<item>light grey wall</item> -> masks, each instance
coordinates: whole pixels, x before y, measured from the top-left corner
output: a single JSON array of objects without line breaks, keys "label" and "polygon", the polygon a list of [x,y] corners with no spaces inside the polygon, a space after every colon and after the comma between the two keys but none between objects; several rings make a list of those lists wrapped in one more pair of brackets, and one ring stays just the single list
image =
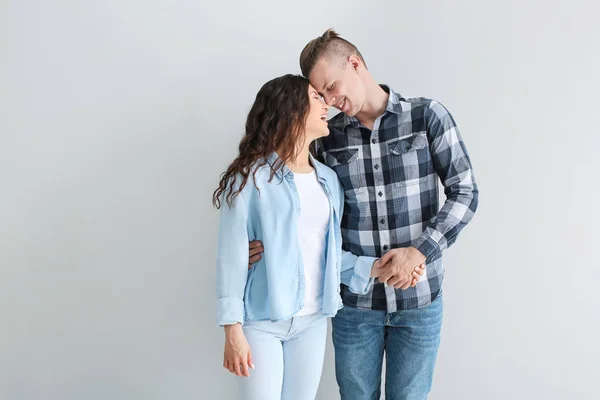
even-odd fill
[{"label": "light grey wall", "polygon": [[[311,1],[211,2],[185,0],[1,1],[0,8],[0,399],[25,399],[232,399],[235,379],[221,367],[223,334],[214,324],[215,300],[214,286],[217,215],[209,202],[219,175],[234,156],[246,115],[258,89],[267,80],[288,72],[299,72],[298,55],[305,43],[332,25],[361,49],[375,78],[405,95],[432,97],[446,104],[458,122],[470,152],[481,189],[480,210],[446,257],[445,312],[442,341],[431,399],[598,399],[595,387],[600,377],[600,301],[596,291],[600,276],[597,257],[598,226],[599,70],[597,7],[592,1],[450,1],[406,2]],[[318,399],[337,399],[330,345]]]}]

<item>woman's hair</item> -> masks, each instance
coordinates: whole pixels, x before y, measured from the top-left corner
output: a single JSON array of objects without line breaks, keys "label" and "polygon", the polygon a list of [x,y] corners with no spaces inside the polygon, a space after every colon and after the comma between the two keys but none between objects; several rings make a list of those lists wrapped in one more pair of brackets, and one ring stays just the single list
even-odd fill
[{"label": "woman's hair", "polygon": [[[288,74],[272,80],[263,85],[259,91],[248,115],[245,127],[245,134],[239,143],[239,154],[221,176],[219,186],[213,194],[213,205],[217,208],[221,208],[221,197],[224,193],[227,204],[231,207],[235,198],[245,187],[252,169],[252,179],[256,186],[256,179],[255,175],[258,168],[265,165],[269,156],[276,151],[279,157],[277,161],[271,166],[270,183],[278,169],[282,168],[286,162],[293,160],[297,157],[301,149],[309,107],[309,97],[308,93],[309,81],[302,76]],[[241,182],[236,186],[237,177],[241,176]]]}]

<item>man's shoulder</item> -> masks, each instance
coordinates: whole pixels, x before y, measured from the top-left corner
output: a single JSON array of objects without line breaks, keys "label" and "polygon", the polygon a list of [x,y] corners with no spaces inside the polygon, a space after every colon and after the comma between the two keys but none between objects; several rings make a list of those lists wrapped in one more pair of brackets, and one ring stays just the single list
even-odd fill
[{"label": "man's shoulder", "polygon": [[438,116],[444,115],[449,113],[448,109],[439,101],[434,99],[423,97],[415,97],[401,100],[410,106],[406,108],[413,109],[422,108],[423,113],[433,116]]},{"label": "man's shoulder", "polygon": [[345,129],[347,121],[344,114],[340,112],[330,119],[328,121],[329,135],[317,139],[317,149],[319,153],[333,149],[337,147],[344,146],[347,140]]},{"label": "man's shoulder", "polygon": [[414,97],[410,98],[402,98],[400,101],[410,106],[406,108],[412,109],[421,107],[422,108],[426,110],[427,109],[433,104],[437,103],[436,101],[430,98],[422,97]]},{"label": "man's shoulder", "polygon": [[334,116],[330,119],[329,118],[328,123],[330,130],[335,130],[335,129],[339,130],[343,130],[346,120],[345,115],[341,112],[340,112]]}]

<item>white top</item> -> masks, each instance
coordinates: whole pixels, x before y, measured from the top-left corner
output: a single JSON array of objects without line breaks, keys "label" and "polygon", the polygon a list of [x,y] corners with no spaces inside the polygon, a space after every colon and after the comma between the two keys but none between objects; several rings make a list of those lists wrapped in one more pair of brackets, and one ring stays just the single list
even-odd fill
[{"label": "white top", "polygon": [[294,181],[299,195],[301,212],[298,218],[297,226],[299,243],[304,267],[305,293],[304,300],[304,308],[298,312],[295,316],[314,314],[322,309],[322,299],[324,284],[323,280],[325,264],[325,248],[328,223],[330,216],[330,204],[322,186],[318,181],[315,171],[309,173],[294,173]]}]

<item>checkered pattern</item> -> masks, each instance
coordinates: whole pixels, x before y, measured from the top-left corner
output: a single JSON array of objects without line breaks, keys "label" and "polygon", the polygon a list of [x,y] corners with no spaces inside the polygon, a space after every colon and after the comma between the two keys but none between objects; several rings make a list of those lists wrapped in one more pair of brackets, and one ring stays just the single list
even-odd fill
[{"label": "checkered pattern", "polygon": [[[365,295],[353,294],[342,284],[341,292],[344,305],[361,308],[393,311],[422,307],[431,303],[440,294],[444,271],[441,257],[443,250],[453,244],[462,228],[471,220],[478,203],[478,191],[468,154],[452,116],[440,103],[425,98],[405,99],[387,87],[382,86],[390,95],[385,113],[376,120],[372,131],[362,125],[357,119],[340,113],[329,121],[330,135],[319,140],[316,146],[318,157],[336,172],[345,190],[345,207],[342,223],[343,249],[355,254],[379,257],[392,248],[415,246],[427,257],[426,268],[427,279],[422,279],[416,287],[405,290],[395,289],[376,282],[371,291]],[[440,179],[445,189],[446,201],[440,210],[438,197]]]}]

